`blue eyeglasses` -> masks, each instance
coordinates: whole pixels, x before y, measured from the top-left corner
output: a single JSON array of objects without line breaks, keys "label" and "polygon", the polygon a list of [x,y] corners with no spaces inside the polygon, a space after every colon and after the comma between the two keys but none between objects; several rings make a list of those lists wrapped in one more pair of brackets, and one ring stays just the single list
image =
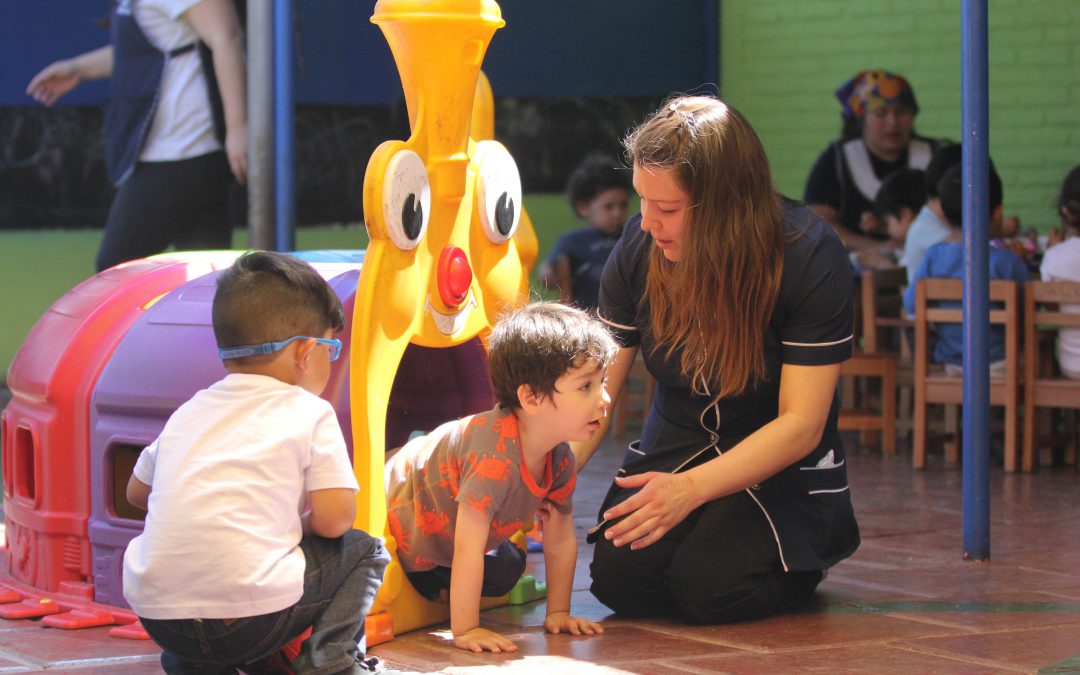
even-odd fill
[{"label": "blue eyeglasses", "polygon": [[219,357],[224,360],[260,355],[271,354],[281,350],[294,341],[299,340],[314,340],[319,343],[327,345],[330,349],[330,360],[334,361],[339,358],[342,348],[342,342],[337,339],[327,339],[304,336],[295,336],[285,340],[274,342],[269,342],[253,345],[219,348]]}]

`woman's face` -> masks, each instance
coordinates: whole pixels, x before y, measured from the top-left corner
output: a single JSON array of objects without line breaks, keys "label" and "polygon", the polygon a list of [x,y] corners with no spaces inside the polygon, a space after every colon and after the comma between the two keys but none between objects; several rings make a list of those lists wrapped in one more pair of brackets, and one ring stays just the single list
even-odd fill
[{"label": "woman's face", "polygon": [[913,110],[908,106],[900,104],[878,104],[868,110],[863,121],[863,140],[870,151],[883,160],[897,160],[905,150],[911,137],[914,115]]},{"label": "woman's face", "polygon": [[640,198],[641,229],[652,236],[654,245],[658,247],[669,261],[677,262],[681,259],[686,230],[688,212],[691,206],[689,195],[681,188],[673,169],[643,166],[635,163],[633,171],[633,185]]}]

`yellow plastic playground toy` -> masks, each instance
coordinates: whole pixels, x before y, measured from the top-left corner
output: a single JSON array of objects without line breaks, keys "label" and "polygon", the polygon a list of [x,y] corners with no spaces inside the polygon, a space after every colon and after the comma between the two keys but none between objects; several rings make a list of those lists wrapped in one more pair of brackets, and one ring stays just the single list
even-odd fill
[{"label": "yellow plastic playground toy", "polygon": [[[495,0],[379,0],[371,20],[383,30],[399,69],[412,131],[408,141],[386,141],[373,152],[364,179],[364,210],[370,242],[358,283],[352,329],[351,397],[355,472],[367,486],[359,494],[357,527],[378,535],[386,531],[386,507],[382,481],[385,451],[402,441],[400,428],[388,437],[388,420],[406,417],[394,404],[397,388],[406,386],[407,363],[417,355],[456,349],[461,357],[453,368],[487,376],[482,342],[500,313],[527,300],[529,271],[537,255],[537,239],[523,207],[520,178],[515,162],[504,146],[494,140],[491,89],[479,69],[493,32],[505,24]],[[407,583],[395,555],[371,613],[389,612],[396,633],[444,621],[450,615],[448,606],[426,601]],[[397,544],[390,538],[387,545],[393,553]],[[427,398],[440,396],[429,390]]]}]

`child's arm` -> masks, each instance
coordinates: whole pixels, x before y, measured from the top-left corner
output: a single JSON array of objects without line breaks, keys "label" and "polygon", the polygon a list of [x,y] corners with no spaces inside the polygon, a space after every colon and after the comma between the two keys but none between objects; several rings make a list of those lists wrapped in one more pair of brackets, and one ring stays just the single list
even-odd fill
[{"label": "child's arm", "polygon": [[129,480],[126,490],[126,497],[129,503],[134,506],[145,511],[148,506],[148,501],[152,487],[148,485],[132,475]]},{"label": "child's arm", "polygon": [[355,520],[356,512],[356,503],[354,490],[347,488],[333,488],[312,491],[308,494],[311,507],[304,520],[304,532],[309,532],[327,538],[336,538],[341,536],[351,528]]},{"label": "child's arm", "polygon": [[547,614],[544,624],[545,631],[555,634],[566,632],[576,635],[591,635],[603,633],[603,628],[597,623],[570,615],[572,587],[577,555],[577,541],[571,514],[563,514],[554,508],[550,508],[550,517],[544,526],[544,551],[547,586]]},{"label": "child's arm", "polygon": [[491,522],[485,514],[466,505],[462,505],[458,510],[455,527],[455,534],[450,593],[451,625],[455,647],[479,653],[484,651],[499,652],[505,651],[512,652],[517,650],[516,645],[506,637],[481,627],[479,617],[481,590],[484,571],[485,546]]}]

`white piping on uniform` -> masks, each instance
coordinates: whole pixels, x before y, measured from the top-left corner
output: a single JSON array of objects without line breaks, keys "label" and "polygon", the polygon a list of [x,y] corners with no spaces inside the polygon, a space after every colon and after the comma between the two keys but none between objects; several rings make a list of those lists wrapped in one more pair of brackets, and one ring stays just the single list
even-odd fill
[{"label": "white piping on uniform", "polygon": [[[758,506],[762,512],[772,532],[777,548],[780,559],[785,572],[789,571],[784,554],[783,548],[777,531],[772,519],[768,511],[760,501],[752,492],[757,486],[754,486],[743,489]],[[709,429],[704,422],[704,417],[709,409],[713,409],[718,429],[720,424],[719,401],[720,396],[715,396],[709,406],[702,411],[699,421],[701,425],[711,436],[713,443],[711,447],[715,448],[718,455],[722,454],[715,444],[718,440],[717,434]],[[694,457],[700,455],[699,451]]]},{"label": "white piping on uniform", "polygon": [[638,329],[634,326],[628,326],[617,323],[609,320],[598,314],[598,318],[604,323],[616,328],[623,330],[637,331]]},{"label": "white piping on uniform", "polygon": [[781,344],[786,346],[803,347],[818,347],[833,346],[845,343],[853,340],[853,335],[852,335],[840,340],[830,342],[818,343],[801,343],[781,341]]},{"label": "white piping on uniform", "polygon": [[755,502],[758,505],[766,519],[773,534],[775,540],[782,565],[785,572],[790,571],[785,559],[783,549],[775,526],[767,510],[757,497],[755,496],[750,488],[743,489]]},{"label": "white piping on uniform", "polygon": [[843,488],[833,489],[827,489],[807,491],[809,495],[828,493],[836,493],[845,492],[849,490],[849,486],[845,485]]}]

